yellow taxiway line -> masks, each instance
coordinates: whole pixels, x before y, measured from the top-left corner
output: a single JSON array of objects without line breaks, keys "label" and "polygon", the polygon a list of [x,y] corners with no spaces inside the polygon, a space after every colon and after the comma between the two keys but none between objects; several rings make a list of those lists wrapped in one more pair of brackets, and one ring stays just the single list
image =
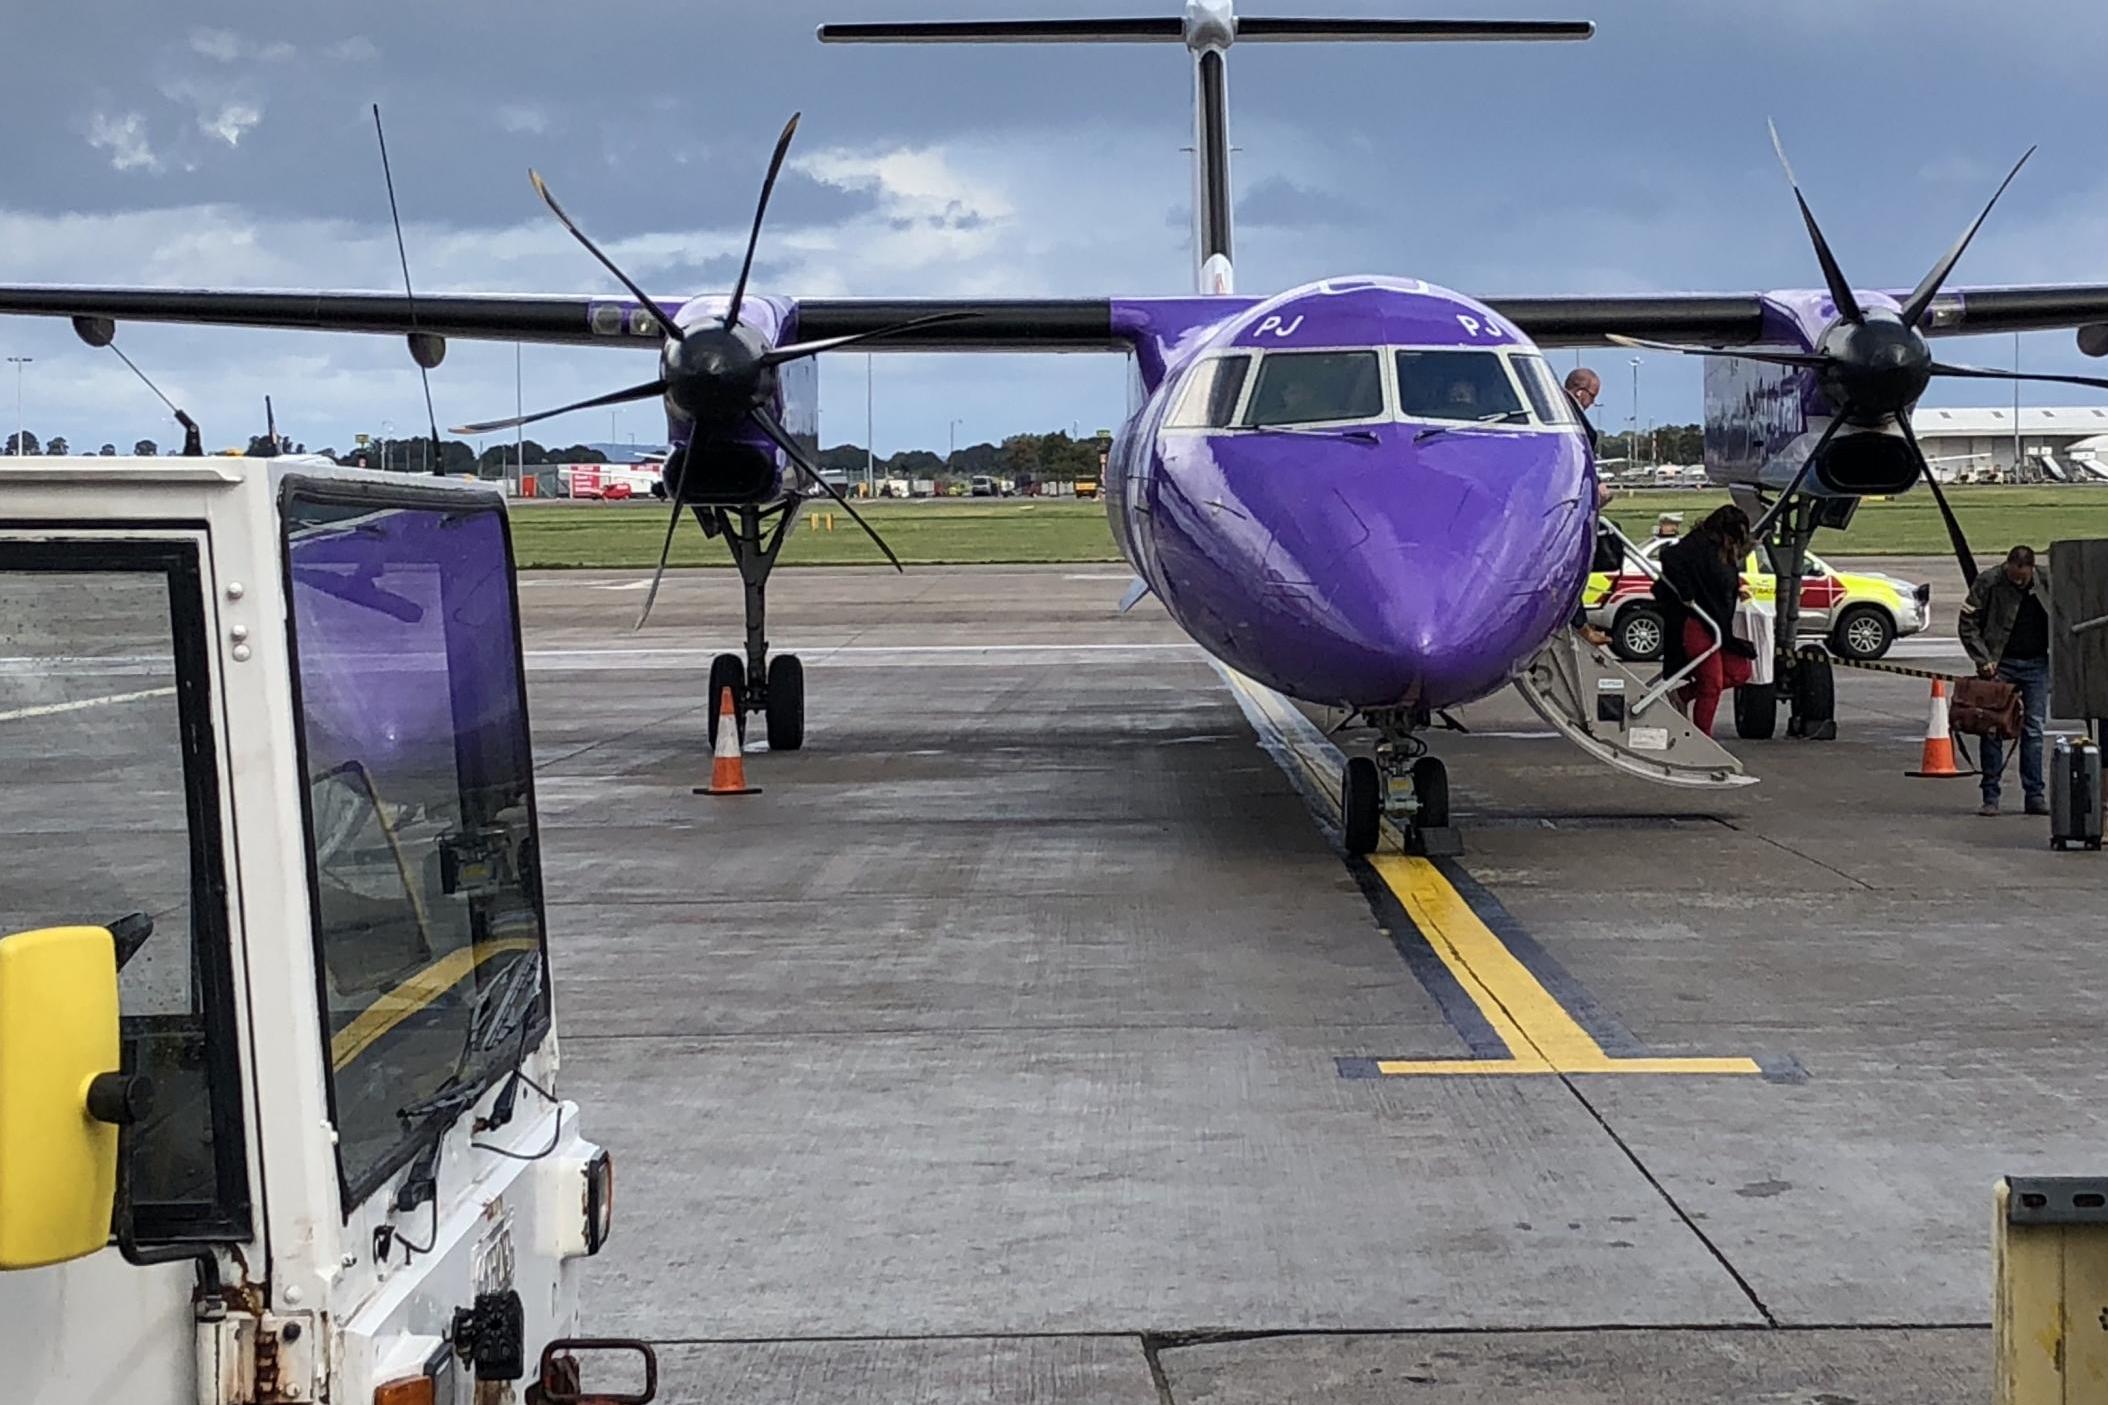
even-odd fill
[{"label": "yellow taxiway line", "polygon": [[[1368,858],[1373,869],[1508,1052],[1507,1058],[1374,1060],[1377,1073],[1396,1076],[1621,1074],[1731,1076],[1763,1074],[1753,1058],[1618,1056],[1610,1055],[1480,916],[1434,862],[1396,852],[1378,852]],[[1339,783],[1343,762],[1339,752],[1285,698],[1250,680],[1229,672],[1229,680],[1278,744],[1290,754],[1309,782],[1307,788],[1337,819]],[[1386,820],[1382,833],[1386,844],[1399,845],[1403,836]]]}]

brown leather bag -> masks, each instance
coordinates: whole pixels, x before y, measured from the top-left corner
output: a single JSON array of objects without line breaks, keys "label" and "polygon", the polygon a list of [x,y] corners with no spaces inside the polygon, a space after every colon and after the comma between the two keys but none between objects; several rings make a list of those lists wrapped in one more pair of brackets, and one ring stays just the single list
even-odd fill
[{"label": "brown leather bag", "polygon": [[2023,720],[2022,698],[2018,686],[1996,678],[1962,678],[1956,682],[1950,708],[1950,727],[1953,732],[1974,736],[2015,740],[2021,735]]}]

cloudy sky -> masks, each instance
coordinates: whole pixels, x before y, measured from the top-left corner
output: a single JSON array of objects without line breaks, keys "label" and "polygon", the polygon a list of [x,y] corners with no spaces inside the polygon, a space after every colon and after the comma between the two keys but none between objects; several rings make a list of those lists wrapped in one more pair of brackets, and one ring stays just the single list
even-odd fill
[{"label": "cloudy sky", "polygon": [[[758,286],[803,295],[1019,295],[1187,290],[1190,72],[1178,47],[822,48],[812,34],[821,19],[1172,12],[1176,3],[973,0],[479,0],[310,7],[265,0],[85,0],[1,6],[0,281],[394,289],[400,282],[368,104],[381,103],[419,289],[612,292],[615,286],[539,207],[525,173],[538,166],[574,216],[644,285],[670,295],[723,289],[732,274],[770,141],[791,109],[806,115],[764,239]],[[1770,0],[1751,5],[1662,0],[1412,6],[1359,0],[1245,0],[1244,12],[1593,17],[1600,34],[1586,46],[1247,46],[1230,63],[1241,289],[1265,292],[1331,273],[1408,273],[1481,295],[1797,287],[1820,281],[1763,128],[1772,115],[1848,272],[1862,285],[1910,286],[1967,221],[2020,150],[2042,146],[1960,268],[1960,282],[2108,281],[2108,166],[2100,144],[2108,6],[2011,0]],[[259,431],[265,392],[294,438],[343,447],[355,431],[414,433],[424,420],[417,374],[399,340],[130,326],[119,343],[202,421],[213,447]],[[1117,357],[876,357],[874,433],[881,452],[1031,429],[1110,427],[1126,407]],[[0,318],[0,355],[34,356],[23,383],[29,429],[84,445],[173,436],[166,413],[109,352],[84,348],[61,323]],[[457,342],[432,381],[442,424],[510,412],[514,348]],[[649,375],[642,352],[527,348],[526,403],[558,404]],[[864,439],[866,360],[851,354],[822,364],[822,440]],[[1639,370],[1642,422],[1698,417],[1696,365],[1650,356]],[[541,426],[544,440],[659,438],[657,411],[634,407]],[[1602,353],[1608,429],[1632,413],[1626,353]],[[2087,369],[2066,334],[2024,337],[2025,366]],[[2010,365],[2007,339],[1949,345],[1954,358]],[[1940,403],[1973,404],[1985,391],[1939,387]]]}]

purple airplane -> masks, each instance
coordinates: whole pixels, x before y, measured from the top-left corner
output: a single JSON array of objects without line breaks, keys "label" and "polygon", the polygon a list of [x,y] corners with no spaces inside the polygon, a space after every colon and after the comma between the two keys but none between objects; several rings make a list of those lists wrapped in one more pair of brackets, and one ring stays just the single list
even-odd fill
[{"label": "purple airplane", "polygon": [[[768,653],[764,589],[803,501],[834,490],[816,468],[816,354],[847,347],[912,351],[1108,351],[1133,358],[1138,402],[1113,442],[1104,492],[1113,531],[1138,580],[1215,659],[1294,698],[1356,712],[1376,730],[1375,754],[1348,763],[1342,792],[1343,841],[1355,853],[1374,847],[1386,816],[1420,849],[1451,843],[1446,774],[1422,735],[1442,712],[1514,682],[1552,724],[1596,758],[1648,779],[1691,786],[1746,783],[1738,764],[1663,704],[1668,683],[1649,686],[1567,629],[1586,578],[1596,525],[1596,478],[1587,437],[1538,347],[1628,342],[1722,358],[1707,376],[1707,460],[1714,477],[1751,502],[1778,557],[1781,640],[1791,640],[1801,557],[1816,527],[1843,523],[1860,496],[1937,485],[1909,433],[1908,412],[1934,374],[2005,379],[2006,373],[1937,364],[1926,336],[2073,327],[2089,355],[2108,355],[2108,286],[1941,291],[1975,224],[1911,293],[1854,292],[1801,201],[1825,280],[1825,292],[1475,299],[1414,278],[1328,278],[1263,299],[1235,294],[1224,59],[1233,43],[1326,40],[1575,40],[1593,32],[1585,22],[1238,18],[1227,0],[1189,0],[1182,18],[825,25],[823,42],[1183,42],[1195,64],[1195,295],[1191,297],[931,300],[797,299],[748,295],[747,284],[765,211],[798,119],[785,128],[767,172],[741,276],[729,297],[648,296],[575,226],[536,176],[548,207],[629,292],[628,298],[0,286],[0,313],[67,316],[90,345],[108,345],[121,319],[398,334],[428,369],[454,337],[657,349],[660,373],[647,382],[550,411],[458,429],[478,434],[592,407],[659,398],[669,421],[667,547],[686,508],[709,536],[723,538],[746,583],[746,651],[713,662],[708,697],[731,686],[743,717],[763,713],[772,750],[802,745],[804,685],[797,658]],[[1803,736],[1830,729],[1828,666],[1785,651],[1779,674]]]}]

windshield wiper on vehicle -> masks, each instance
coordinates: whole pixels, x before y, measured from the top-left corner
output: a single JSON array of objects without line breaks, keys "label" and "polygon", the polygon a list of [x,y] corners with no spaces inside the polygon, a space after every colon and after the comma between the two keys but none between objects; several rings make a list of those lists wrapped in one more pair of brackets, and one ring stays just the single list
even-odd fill
[{"label": "windshield wiper on vehicle", "polygon": [[467,1075],[475,1055],[498,1044],[533,1011],[541,991],[539,953],[527,953],[514,960],[501,976],[477,995],[469,1027],[455,1070],[430,1093],[399,1108],[396,1115],[410,1130],[441,1114],[453,1115],[474,1104],[485,1090],[480,1081],[469,1081]]},{"label": "windshield wiper on vehicle", "polygon": [[1476,425],[1488,425],[1519,420],[1527,421],[1527,410],[1519,408],[1478,417],[1470,422],[1457,422],[1438,425],[1419,431],[1413,440],[1417,444],[1438,435],[1453,432]]},{"label": "windshield wiper on vehicle", "polygon": [[1312,428],[1271,425],[1241,425],[1226,427],[1227,432],[1246,434],[1276,434],[1350,441],[1374,446],[1380,442],[1374,430],[1358,429]]}]

